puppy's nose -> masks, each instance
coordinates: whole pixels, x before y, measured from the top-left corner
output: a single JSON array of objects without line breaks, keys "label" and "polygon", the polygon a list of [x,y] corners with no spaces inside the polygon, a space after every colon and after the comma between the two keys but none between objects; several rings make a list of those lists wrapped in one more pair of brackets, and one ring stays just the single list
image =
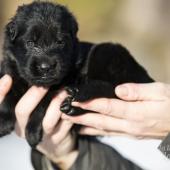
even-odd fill
[{"label": "puppy's nose", "polygon": [[51,64],[47,63],[44,62],[40,64],[39,69],[43,71],[49,71],[50,67],[50,65]]},{"label": "puppy's nose", "polygon": [[42,62],[38,64],[37,67],[39,72],[45,74],[43,73],[47,73],[54,69],[55,69],[55,68],[57,64],[56,63]]},{"label": "puppy's nose", "polygon": [[45,74],[43,73],[47,73],[53,70],[54,70],[57,65],[57,63],[56,62],[52,62],[42,61],[37,64],[37,68],[39,72]]}]

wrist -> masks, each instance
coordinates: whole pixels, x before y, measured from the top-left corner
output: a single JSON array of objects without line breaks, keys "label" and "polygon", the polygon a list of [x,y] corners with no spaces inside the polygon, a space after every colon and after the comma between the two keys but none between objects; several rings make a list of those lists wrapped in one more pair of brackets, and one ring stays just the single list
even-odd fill
[{"label": "wrist", "polygon": [[46,157],[47,158],[52,162],[58,166],[59,168],[64,169],[69,169],[75,161],[78,155],[78,150],[76,148],[76,136],[70,133],[69,133],[62,142],[56,145],[58,146],[53,146],[52,149],[47,150],[47,149],[44,150],[41,146],[37,148],[39,151],[43,153]]},{"label": "wrist", "polygon": [[50,160],[53,164],[57,165],[57,167],[61,169],[66,170],[70,169],[76,160],[79,154],[78,150],[73,150],[75,151],[72,151],[67,154],[60,157],[53,159],[55,160],[50,159]]},{"label": "wrist", "polygon": [[57,164],[58,167],[62,169],[68,169],[72,166],[76,159],[78,155],[78,150],[76,148],[76,137],[74,135],[70,134],[65,138],[65,140],[60,143],[60,147],[61,146],[63,147],[57,148],[61,150],[59,152],[58,150],[56,156],[50,159],[53,163]]}]

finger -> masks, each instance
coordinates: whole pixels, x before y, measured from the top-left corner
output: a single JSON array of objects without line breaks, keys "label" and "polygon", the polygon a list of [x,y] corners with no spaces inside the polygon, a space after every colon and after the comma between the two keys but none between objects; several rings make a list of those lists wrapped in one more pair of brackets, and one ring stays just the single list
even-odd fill
[{"label": "finger", "polygon": [[168,96],[170,95],[169,93],[170,89],[169,85],[168,85],[161,83],[155,82],[157,83],[149,83],[141,84],[129,83],[117,86],[115,90],[116,95],[120,98],[124,100],[134,101],[141,100],[163,100],[167,99],[167,94]]},{"label": "finger", "polygon": [[[73,125],[72,123],[65,120],[61,120],[56,127],[52,134],[48,135],[49,134],[44,134],[42,142],[38,145],[37,144],[37,148],[38,150],[46,155],[49,155],[49,153],[57,153],[53,151],[56,150],[61,154],[61,152],[62,148],[65,149],[66,149],[65,146],[67,146],[68,145],[62,142],[69,142],[71,136],[70,131]],[[64,147],[60,147],[60,146],[64,146]]]},{"label": "finger", "polygon": [[30,115],[35,108],[39,103],[43,97],[44,97],[48,90],[42,87],[40,87],[32,86],[24,95],[20,100],[16,106],[15,110],[18,126],[20,130],[21,136],[23,136],[25,127],[26,127],[27,122]]},{"label": "finger", "polygon": [[61,116],[60,106],[62,102],[67,96],[67,95],[66,91],[62,91],[54,97],[51,102],[47,110],[42,123],[44,131],[44,132],[48,134],[52,133],[52,132],[55,127]]},{"label": "finger", "polygon": [[54,131],[52,136],[51,139],[52,140],[54,144],[58,144],[67,136],[71,129],[73,125],[73,123],[67,120],[62,120],[59,124]]},{"label": "finger", "polygon": [[144,121],[145,118],[153,116],[155,117],[156,116],[155,114],[159,108],[159,105],[155,105],[155,101],[136,101],[130,102],[124,101],[117,99],[111,99],[101,98],[99,99],[95,99],[91,101],[87,102],[80,103],[76,102],[73,102],[72,105],[79,107],[83,109],[89,110],[106,115],[111,116],[115,118],[124,119],[132,121]]},{"label": "finger", "polygon": [[82,127],[80,131],[79,130],[79,134],[83,135],[98,136],[124,136],[127,134],[124,133],[114,131],[116,132],[113,132],[101,130],[95,129],[97,128],[87,127]]},{"label": "finger", "polygon": [[12,78],[8,75],[4,75],[0,80],[0,103],[3,101],[6,95],[9,91],[12,85]]},{"label": "finger", "polygon": [[162,133],[154,132],[149,132],[141,133],[137,133],[133,134],[135,133],[129,131],[129,133],[123,133],[114,131],[116,132],[113,132],[100,130],[90,127],[84,127],[80,130],[79,134],[83,135],[96,136],[123,136],[134,137],[140,139],[162,139],[169,133],[167,132],[160,132]]},{"label": "finger", "polygon": [[95,128],[100,130],[115,131],[125,132],[127,129],[127,124],[128,122],[124,119],[120,119],[112,117],[105,115],[98,114],[92,113],[86,113],[86,114],[79,116],[68,116],[64,114],[63,113],[62,118],[70,121],[74,123],[84,125],[86,126]]},{"label": "finger", "polygon": [[79,107],[83,109],[92,111],[108,115],[120,118],[125,118],[125,113],[127,112],[128,106],[129,103],[126,102],[121,100],[115,99],[100,98],[98,99],[94,99],[90,101],[81,103],[75,102],[72,103],[73,106]]}]

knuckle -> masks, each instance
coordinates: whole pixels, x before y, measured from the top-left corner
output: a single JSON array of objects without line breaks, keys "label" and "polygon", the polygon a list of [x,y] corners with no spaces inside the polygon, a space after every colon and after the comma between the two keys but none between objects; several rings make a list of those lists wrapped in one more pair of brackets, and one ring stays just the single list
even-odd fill
[{"label": "knuckle", "polygon": [[158,127],[156,126],[159,126],[160,121],[156,120],[151,120],[145,123],[145,127],[148,129],[154,129]]},{"label": "knuckle", "polygon": [[129,119],[130,118],[130,114],[129,114],[131,111],[131,106],[129,104],[125,103],[122,105],[122,109],[120,110],[122,110],[122,114],[125,119]]},{"label": "knuckle", "polygon": [[20,104],[17,104],[15,108],[15,112],[16,116],[23,116],[23,111],[20,106]]},{"label": "knuckle", "polygon": [[103,114],[100,119],[97,121],[96,120],[95,127],[100,130],[104,130],[105,129],[104,125],[108,125],[106,123],[107,121],[105,116]]},{"label": "knuckle", "polygon": [[136,114],[136,112],[131,103],[130,103],[124,107],[123,110],[124,117],[128,120],[133,120],[133,117],[131,113],[132,113],[131,110],[132,112],[132,107],[133,109],[133,113]]},{"label": "knuckle", "polygon": [[139,114],[137,110],[134,110],[133,113],[129,113],[127,117],[128,120],[131,121],[138,122],[142,122],[146,119],[145,118],[143,114]]},{"label": "knuckle", "polygon": [[131,129],[131,134],[136,137],[141,135],[142,133],[142,129],[140,128],[134,127],[136,128]]},{"label": "knuckle", "polygon": [[43,121],[42,125],[45,132],[47,133],[51,133],[53,129],[54,126],[52,126],[54,125],[47,122]]},{"label": "knuckle", "polygon": [[141,93],[142,89],[141,91],[142,88],[140,84],[136,84],[134,87],[134,89],[132,95],[135,101],[136,100],[140,100],[141,98],[142,93],[141,95]]},{"label": "knuckle", "polygon": [[89,110],[87,109],[91,110],[92,108],[92,110],[95,108],[96,104],[96,99],[93,100],[88,102],[83,103],[79,103],[79,105],[82,109],[86,109]]},{"label": "knuckle", "polygon": [[143,122],[145,119],[144,113],[143,115],[138,108],[133,105],[133,103],[129,103],[126,107],[126,109],[124,113],[126,119],[130,121],[141,122]]},{"label": "knuckle", "polygon": [[141,135],[143,133],[143,129],[141,127],[137,126],[135,126],[131,121],[129,124],[128,122],[127,129],[127,133],[129,133],[131,135],[136,137]]},{"label": "knuckle", "polygon": [[139,95],[140,91],[140,85],[139,84],[131,83],[132,84],[128,84],[127,86],[129,90],[128,91],[128,97],[134,100],[138,100],[140,97],[140,93]]},{"label": "knuckle", "polygon": [[111,115],[113,114],[111,113],[115,110],[113,110],[114,108],[112,106],[112,100],[108,99],[107,98],[106,103],[104,110],[104,114]]}]

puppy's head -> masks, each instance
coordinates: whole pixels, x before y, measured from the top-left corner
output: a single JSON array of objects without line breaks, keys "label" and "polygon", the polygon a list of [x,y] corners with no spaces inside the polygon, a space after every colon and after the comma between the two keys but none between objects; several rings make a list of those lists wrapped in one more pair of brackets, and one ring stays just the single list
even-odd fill
[{"label": "puppy's head", "polygon": [[78,30],[78,26],[76,21],[72,14],[63,6],[46,2],[33,2],[33,3],[19,7],[16,14],[6,26],[5,39],[4,48],[11,53],[16,63],[18,71],[21,77],[22,77],[31,84],[39,85],[48,86],[55,84],[60,84],[65,77],[71,72],[75,65],[77,59],[76,57],[77,45],[78,41],[76,37],[76,34]]}]

